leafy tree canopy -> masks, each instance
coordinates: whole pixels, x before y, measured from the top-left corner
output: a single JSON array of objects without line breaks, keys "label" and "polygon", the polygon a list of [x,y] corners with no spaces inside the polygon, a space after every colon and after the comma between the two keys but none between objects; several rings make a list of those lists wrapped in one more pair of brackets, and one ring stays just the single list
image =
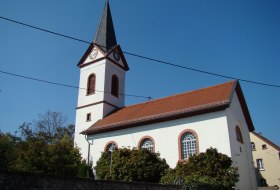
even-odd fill
[{"label": "leafy tree canopy", "polygon": [[66,124],[66,118],[63,113],[49,111],[44,114],[39,114],[38,119],[31,123],[23,123],[19,128],[20,136],[0,133],[0,169],[2,170],[41,173],[61,175],[80,176],[88,176],[90,167],[86,163],[81,157],[81,155],[78,149],[74,147],[73,138],[75,125]]},{"label": "leafy tree canopy", "polygon": [[[164,159],[161,159],[159,153],[153,153],[147,150],[143,149],[136,150],[136,149],[130,150],[132,149],[123,148],[125,149],[118,149],[111,153],[110,151],[103,152],[101,158],[97,161],[96,170],[97,177],[100,179],[109,179],[125,181],[140,182],[146,182],[159,183],[160,179],[166,172],[169,167]],[[112,165],[110,164],[112,159]],[[109,170],[111,165],[111,171]]]},{"label": "leafy tree canopy", "polygon": [[162,183],[170,184],[173,183],[182,185],[186,189],[204,189],[202,188],[209,189],[231,189],[238,180],[238,172],[236,167],[232,167],[232,161],[227,155],[219,153],[217,149],[211,148],[207,149],[205,153],[201,153],[197,155],[191,157],[186,161],[182,162],[178,162],[175,169],[171,169],[161,180]]}]

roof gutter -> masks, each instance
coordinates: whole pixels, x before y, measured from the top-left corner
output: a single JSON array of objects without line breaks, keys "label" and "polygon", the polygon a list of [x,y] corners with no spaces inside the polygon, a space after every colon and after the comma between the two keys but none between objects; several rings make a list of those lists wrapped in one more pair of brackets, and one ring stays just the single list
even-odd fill
[{"label": "roof gutter", "polygon": [[133,127],[146,125],[161,122],[173,120],[202,114],[223,110],[229,107],[230,103],[230,101],[222,101],[214,103],[213,103],[200,106],[196,107],[179,110],[174,111],[145,117],[133,119],[131,120],[104,125],[99,126],[97,125],[93,125],[94,129],[88,129],[82,132],[81,133],[81,134],[88,135],[96,134],[104,132],[106,132],[123,129]]}]

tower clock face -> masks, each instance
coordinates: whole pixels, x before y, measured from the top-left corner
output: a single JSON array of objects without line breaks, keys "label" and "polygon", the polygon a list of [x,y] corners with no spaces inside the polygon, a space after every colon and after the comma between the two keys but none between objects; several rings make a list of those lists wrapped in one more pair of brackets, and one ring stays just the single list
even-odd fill
[{"label": "tower clock face", "polygon": [[120,56],[118,52],[116,51],[114,51],[113,54],[114,59],[117,61],[121,60],[120,59]]},{"label": "tower clock face", "polygon": [[98,53],[99,52],[95,49],[93,49],[89,56],[89,57],[91,60],[95,58],[96,58],[96,57]]}]

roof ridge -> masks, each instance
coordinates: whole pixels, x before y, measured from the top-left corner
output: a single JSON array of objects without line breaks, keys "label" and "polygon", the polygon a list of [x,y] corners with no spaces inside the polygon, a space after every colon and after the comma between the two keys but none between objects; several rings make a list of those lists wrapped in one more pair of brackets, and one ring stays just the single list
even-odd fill
[{"label": "roof ridge", "polygon": [[280,151],[280,148],[277,144],[273,143],[273,142],[262,135],[259,134],[253,131],[252,133],[259,138],[263,140],[279,151]]},{"label": "roof ridge", "polygon": [[[105,130],[121,126],[126,124],[127,125],[136,125],[142,122],[150,122],[153,120],[157,119],[170,118],[185,114],[191,114],[198,111],[203,107],[205,109],[210,109],[216,107],[216,108],[219,107],[221,108],[228,105],[226,104],[230,103],[226,101],[217,101],[217,102],[205,104],[201,106],[197,106],[189,108],[185,108],[178,110],[177,110],[161,113],[151,115],[132,119],[124,121],[119,121],[115,123],[111,124],[106,124],[98,126],[97,130]],[[87,133],[92,131],[91,127],[81,133]],[[93,126],[97,124],[100,120],[99,121],[92,125]]]},{"label": "roof ridge", "polygon": [[238,80],[233,80],[220,84],[218,84],[202,88],[195,90],[193,90],[185,92],[180,93],[173,95],[168,96],[155,99],[147,102],[143,102],[127,106],[126,106],[121,109],[128,109],[132,107],[139,106],[145,104],[149,104],[155,102],[157,102],[172,98],[185,95],[185,94],[189,94],[194,93],[199,91],[203,91],[208,89],[211,88],[215,88],[219,86],[225,85],[227,84],[236,82]]}]

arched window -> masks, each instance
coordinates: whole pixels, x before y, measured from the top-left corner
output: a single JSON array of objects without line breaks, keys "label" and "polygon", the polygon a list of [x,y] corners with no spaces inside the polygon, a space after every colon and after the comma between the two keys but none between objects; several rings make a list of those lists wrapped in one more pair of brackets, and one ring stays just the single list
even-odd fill
[{"label": "arched window", "polygon": [[152,152],[154,152],[154,140],[150,137],[144,137],[140,140],[139,147],[139,148],[146,149]]},{"label": "arched window", "polygon": [[179,154],[180,152],[179,158],[182,160],[188,159],[190,157],[198,153],[198,145],[197,140],[198,142],[197,136],[195,132],[191,130],[186,130],[181,133],[179,137]]},{"label": "arched window", "polygon": [[108,142],[105,146],[105,150],[106,152],[109,151],[111,152],[117,149],[118,148],[117,144],[113,141]]},{"label": "arched window", "polygon": [[111,94],[117,97],[118,97],[119,93],[119,81],[116,75],[114,75],[112,76],[111,87]]},{"label": "arched window", "polygon": [[243,144],[243,139],[241,131],[239,127],[240,126],[236,126],[235,131],[236,129],[236,137],[237,141],[238,141]]},{"label": "arched window", "polygon": [[87,89],[87,95],[94,94],[95,92],[96,78],[95,74],[91,74],[88,78]]},{"label": "arched window", "polygon": [[251,148],[252,150],[256,150],[255,143],[253,142],[251,142]]}]

